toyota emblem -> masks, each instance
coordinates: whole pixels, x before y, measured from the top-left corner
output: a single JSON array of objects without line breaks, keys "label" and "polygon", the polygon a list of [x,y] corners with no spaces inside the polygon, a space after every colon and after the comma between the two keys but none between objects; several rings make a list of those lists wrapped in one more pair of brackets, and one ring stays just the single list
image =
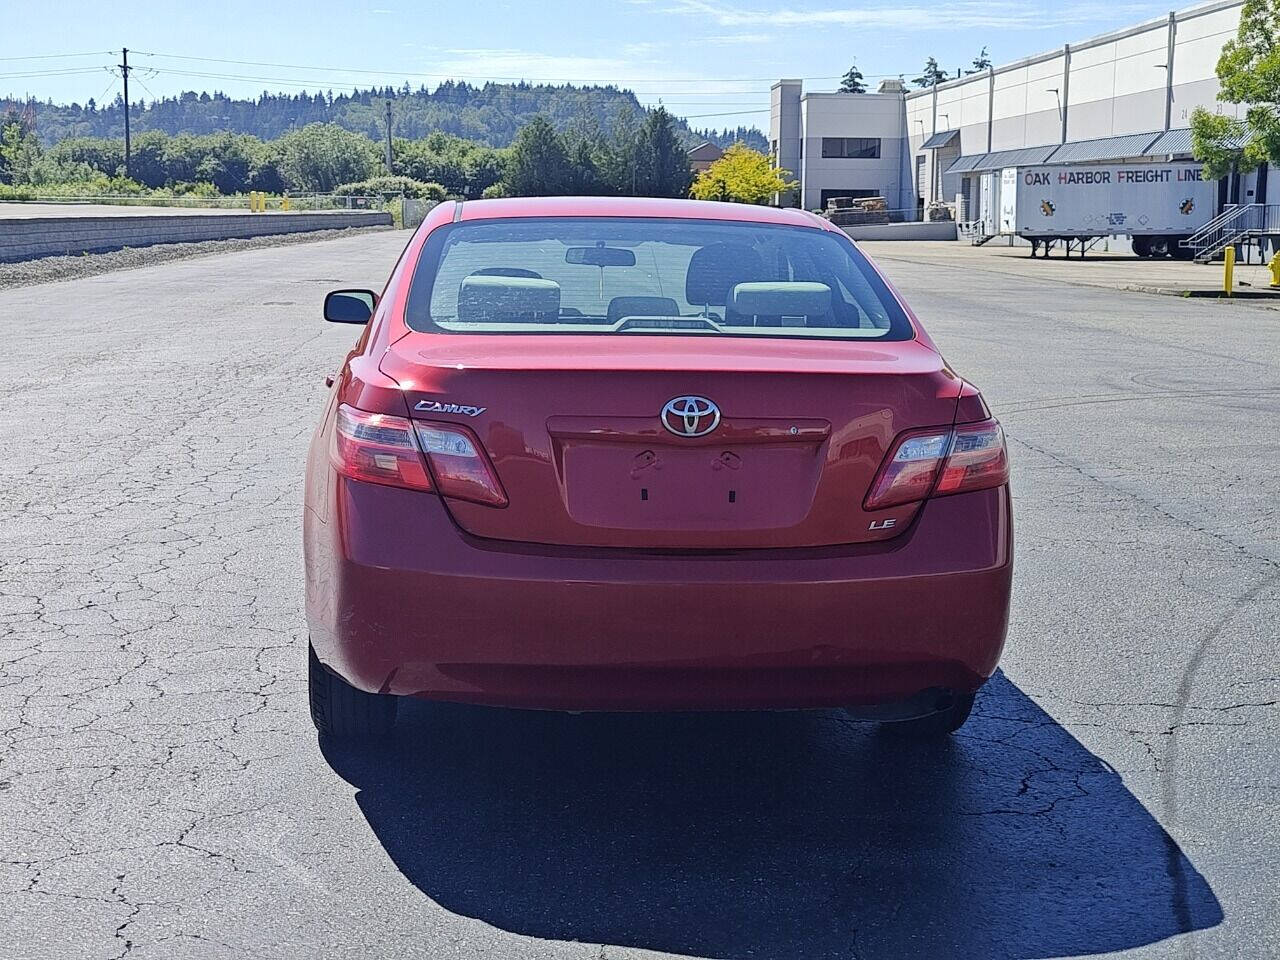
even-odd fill
[{"label": "toyota emblem", "polygon": [[663,426],[674,435],[691,438],[705,435],[713,431],[720,424],[721,415],[720,410],[715,403],[704,397],[696,396],[680,396],[669,401],[664,405],[660,417]]}]

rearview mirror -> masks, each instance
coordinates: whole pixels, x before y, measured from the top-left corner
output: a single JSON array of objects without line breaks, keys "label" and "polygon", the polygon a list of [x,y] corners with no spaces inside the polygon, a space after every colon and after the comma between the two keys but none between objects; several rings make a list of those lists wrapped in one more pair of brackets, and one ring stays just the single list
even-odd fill
[{"label": "rearview mirror", "polygon": [[625,248],[608,247],[601,244],[593,247],[571,247],[567,249],[565,259],[567,263],[590,265],[600,267],[612,266],[619,267],[628,267],[636,265],[636,258],[634,252]]},{"label": "rearview mirror", "polygon": [[367,324],[377,303],[377,296],[373,291],[356,289],[331,291],[325,297],[323,312],[326,321],[339,323]]}]

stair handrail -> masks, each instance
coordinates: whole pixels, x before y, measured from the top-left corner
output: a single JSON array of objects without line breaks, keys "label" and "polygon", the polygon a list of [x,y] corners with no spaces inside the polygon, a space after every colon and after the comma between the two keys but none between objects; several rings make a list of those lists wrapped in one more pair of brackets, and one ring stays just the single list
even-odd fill
[{"label": "stair handrail", "polygon": [[1186,247],[1196,247],[1210,235],[1226,225],[1229,221],[1239,218],[1245,210],[1254,205],[1250,204],[1232,204],[1225,207],[1223,211],[1202,226],[1178,245]]},{"label": "stair handrail", "polygon": [[1222,250],[1259,231],[1267,219],[1267,205],[1254,203],[1238,205],[1225,212],[1226,216],[1219,217],[1217,222],[1200,230],[1181,245],[1191,248],[1197,261],[1206,261]]}]

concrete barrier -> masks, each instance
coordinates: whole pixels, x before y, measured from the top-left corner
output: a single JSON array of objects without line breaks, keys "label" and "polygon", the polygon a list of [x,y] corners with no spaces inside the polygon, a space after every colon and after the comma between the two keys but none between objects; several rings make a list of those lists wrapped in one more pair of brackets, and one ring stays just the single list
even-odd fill
[{"label": "concrete barrier", "polygon": [[128,216],[70,216],[15,218],[0,217],[0,262],[23,260],[49,256],[102,252],[161,244],[244,238],[355,227],[392,226],[391,213],[376,211],[335,211],[321,212],[204,215],[176,214]]},{"label": "concrete barrier", "polygon": [[853,240],[957,240],[956,222],[952,221],[932,221],[930,222],[914,222],[879,224],[867,224],[841,227]]}]

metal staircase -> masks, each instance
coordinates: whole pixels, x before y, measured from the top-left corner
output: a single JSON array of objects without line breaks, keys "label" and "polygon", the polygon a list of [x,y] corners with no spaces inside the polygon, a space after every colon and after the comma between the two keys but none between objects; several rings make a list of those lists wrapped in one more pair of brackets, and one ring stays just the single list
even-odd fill
[{"label": "metal staircase", "polygon": [[959,236],[969,241],[971,245],[981,246],[998,235],[992,232],[984,219],[970,221],[957,223],[957,231]]},{"label": "metal staircase", "polygon": [[1208,262],[1228,247],[1244,243],[1253,243],[1268,235],[1280,235],[1280,204],[1260,204],[1255,203],[1230,206],[1191,236],[1180,243],[1181,247],[1191,249],[1197,262]]}]

